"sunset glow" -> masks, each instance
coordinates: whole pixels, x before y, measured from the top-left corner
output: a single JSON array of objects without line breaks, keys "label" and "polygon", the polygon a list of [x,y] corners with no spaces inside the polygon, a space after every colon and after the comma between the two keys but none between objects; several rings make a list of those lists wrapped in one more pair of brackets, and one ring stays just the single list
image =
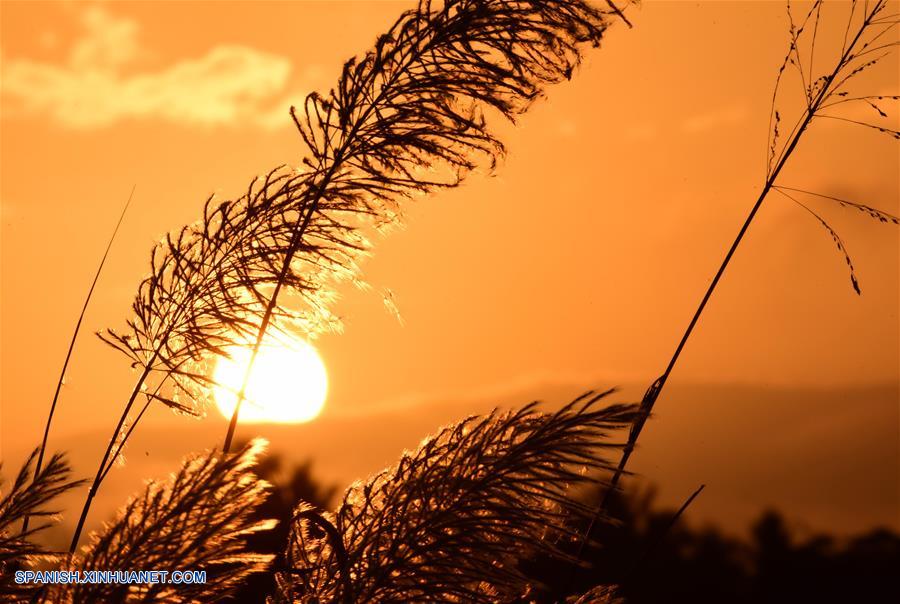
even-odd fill
[{"label": "sunset glow", "polygon": [[[511,601],[744,602],[755,601],[878,602],[895,588],[900,534],[900,1],[443,0],[126,2],[0,0],[0,542],[0,586],[25,598],[119,602],[122,590],[199,601]],[[70,585],[2,579],[20,571],[167,572],[169,579]],[[206,582],[175,585],[173,570],[211,572]],[[590,531],[580,512],[603,522]]]},{"label": "sunset glow", "polygon": [[[325,367],[315,348],[302,340],[297,339],[287,343],[264,343],[258,354],[239,415],[239,421],[243,423],[300,423],[309,421],[318,416],[324,406],[327,392],[327,375]],[[216,404],[223,416],[230,419],[234,411],[237,398],[251,355],[251,348],[235,348],[230,351],[231,358],[219,358],[213,375],[218,385],[215,389]]]}]

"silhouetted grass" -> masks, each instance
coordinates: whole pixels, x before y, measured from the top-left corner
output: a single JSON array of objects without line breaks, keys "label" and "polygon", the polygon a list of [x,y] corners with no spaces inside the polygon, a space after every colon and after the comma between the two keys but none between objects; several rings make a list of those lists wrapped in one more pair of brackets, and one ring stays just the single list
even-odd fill
[{"label": "silhouetted grass", "polygon": [[29,518],[51,519],[61,511],[48,509],[54,500],[62,494],[80,485],[83,481],[71,480],[69,466],[63,455],[58,453],[51,456],[47,464],[39,471],[35,469],[35,461],[39,454],[39,449],[35,449],[26,460],[8,492],[0,500],[0,601],[28,601],[37,593],[37,586],[26,584],[18,585],[13,580],[13,571],[26,565],[54,559],[54,556],[35,544],[33,540],[35,535],[49,526],[49,522],[18,531],[17,524]]},{"label": "silhouetted grass", "polygon": [[[372,213],[381,224],[394,222],[401,201],[413,195],[457,186],[465,175],[487,161],[492,169],[505,148],[488,127],[487,115],[493,111],[510,120],[525,112],[546,86],[570,78],[581,59],[581,47],[586,44],[597,46],[609,22],[605,13],[582,0],[446,0],[441,3],[422,0],[416,9],[405,12],[367,54],[347,61],[337,85],[327,95],[309,94],[301,114],[292,107],[291,114],[310,154],[301,161],[311,172],[308,202],[294,222],[292,235],[261,317],[252,352],[225,439],[224,450],[229,450],[252,367],[271,321],[276,317],[279,296],[311,222],[337,198],[354,209]],[[609,1],[613,14],[624,19],[622,12]]]},{"label": "silhouetted grass", "polygon": [[[24,463],[8,493],[0,501],[0,602],[49,602],[63,604],[131,602],[216,602],[239,586],[253,573],[265,569],[273,555],[254,552],[249,542],[253,535],[271,528],[275,521],[257,517],[256,510],[263,503],[268,485],[251,470],[264,444],[256,441],[234,456],[215,451],[191,456],[167,482],[150,481],[143,493],[131,499],[113,520],[91,536],[91,543],[73,555],[47,551],[33,543],[34,536],[51,524],[46,522],[20,533],[15,528],[26,517],[46,519],[58,518],[59,511],[48,509],[59,496],[85,482],[70,479],[70,469],[62,454],[54,454],[40,472],[33,471],[37,448]],[[190,585],[123,585],[101,583],[44,585],[32,583],[16,584],[13,571],[26,569],[99,570],[164,570],[207,569],[207,583]]]}]

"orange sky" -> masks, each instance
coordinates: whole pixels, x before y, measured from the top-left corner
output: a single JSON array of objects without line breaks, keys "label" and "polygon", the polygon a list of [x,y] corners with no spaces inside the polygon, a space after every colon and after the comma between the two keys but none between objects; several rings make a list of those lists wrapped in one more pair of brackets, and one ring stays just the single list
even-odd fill
[{"label": "orange sky", "polygon": [[[475,173],[464,187],[410,204],[405,228],[379,241],[363,271],[376,291],[392,290],[404,324],[385,311],[380,295],[348,289],[336,308],[346,321],[345,334],[324,336],[318,345],[330,373],[330,395],[322,422],[377,413],[424,414],[429,402],[544,395],[549,384],[573,389],[649,383],[661,370],[762,183],[772,81],[785,49],[787,26],[782,2],[648,2],[630,13],[635,29],[616,26],[571,82],[555,87],[516,127],[499,126],[511,152],[495,177]],[[213,191],[224,198],[239,194],[252,177],[279,164],[298,162],[304,149],[287,116],[288,104],[335,82],[343,60],[364,50],[412,2],[59,2],[1,1],[2,97],[0,109],[0,202],[2,233],[0,285],[0,448],[11,466],[37,441],[72,327],[106,239],[133,184],[136,196],[86,319],[53,432],[58,446],[79,446],[86,474],[104,444],[78,435],[110,431],[133,378],[124,359],[89,333],[123,324],[153,243],[166,232],[198,217],[202,201]],[[825,204],[817,205],[843,236],[858,272],[863,296],[853,294],[844,264],[827,233],[802,210],[772,196],[755,222],[672,377],[672,386],[742,384],[762,388],[887,388],[878,417],[895,422],[900,376],[900,240],[897,229],[865,220],[855,213]],[[781,182],[850,198],[899,214],[898,146],[889,138],[823,121],[808,134]],[[662,397],[659,422],[681,425],[724,419],[682,415]],[[784,413],[784,400],[763,398],[747,408],[754,421]],[[897,91],[897,57],[868,83],[880,92]],[[157,409],[147,426],[180,428],[187,421]],[[192,448],[218,442],[225,422],[210,416],[204,438]],[[661,453],[635,467],[656,482],[667,477],[651,475]],[[446,422],[470,410],[462,403],[439,419]],[[897,452],[896,430],[888,430],[886,450]],[[645,434],[648,456],[655,448],[653,426]],[[423,434],[418,424],[404,446],[413,446]],[[168,452],[172,444],[147,441],[146,447]],[[684,482],[704,477],[702,466]]]}]

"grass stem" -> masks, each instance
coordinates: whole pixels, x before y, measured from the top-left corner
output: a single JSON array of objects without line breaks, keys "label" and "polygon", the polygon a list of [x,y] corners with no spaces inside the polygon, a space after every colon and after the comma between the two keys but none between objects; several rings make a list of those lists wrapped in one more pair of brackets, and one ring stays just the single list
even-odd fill
[{"label": "grass stem", "polygon": [[[128,198],[121,212],[92,281],[74,329],[55,390],[46,422],[33,476],[34,481],[40,473],[46,450],[50,429],[68,367],[81,326],[89,304],[103,268],[122,222],[133,197],[136,186],[133,186]],[[27,515],[23,521],[22,530],[23,534],[27,532],[29,525],[29,518]]]},{"label": "grass stem", "polygon": [[[807,106],[804,114],[773,168],[768,174],[762,190],[749,212],[694,313],[663,373],[647,390],[642,400],[639,413],[631,427],[621,458],[604,495],[580,541],[575,558],[581,560],[589,536],[595,525],[607,508],[612,492],[616,490],[645,424],[659,396],[666,384],[711,297],[764,201],[774,186],[779,175],[823,103],[828,98],[835,80],[851,58],[853,52],[877,11],[873,9],[865,18],[852,41],[843,52],[832,73],[824,78],[824,83],[814,98]],[[796,40],[792,40],[790,52],[794,52]]]}]

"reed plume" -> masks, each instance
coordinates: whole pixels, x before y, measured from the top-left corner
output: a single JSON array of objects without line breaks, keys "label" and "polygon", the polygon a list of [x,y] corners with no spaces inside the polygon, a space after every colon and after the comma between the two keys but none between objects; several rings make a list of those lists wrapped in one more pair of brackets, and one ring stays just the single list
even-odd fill
[{"label": "reed plume", "polygon": [[[51,520],[60,512],[46,508],[56,497],[80,485],[84,481],[70,480],[70,467],[62,454],[58,453],[51,456],[45,466],[39,471],[34,470],[39,448],[31,453],[17,475],[9,491],[0,501],[0,600],[7,602],[28,602],[37,592],[39,586],[32,584],[17,585],[13,580],[13,571],[20,566],[44,560],[52,560],[53,556],[34,543],[33,536],[51,526]],[[46,521],[19,532],[16,525],[20,522],[24,523],[29,518],[37,518]]]},{"label": "reed plume", "polygon": [[279,574],[276,602],[490,602],[515,600],[526,595],[528,582],[518,568],[519,561],[537,553],[564,556],[556,544],[562,536],[573,536],[565,521],[572,514],[588,514],[591,510],[569,496],[569,488],[595,481],[594,472],[613,469],[603,452],[621,447],[609,441],[608,434],[633,420],[635,407],[628,405],[597,406],[605,394],[588,393],[553,413],[538,412],[534,403],[515,411],[472,417],[443,429],[420,445],[416,452],[404,454],[398,464],[348,488],[335,513],[319,513],[302,504],[296,511],[286,558],[289,567]]},{"label": "reed plume", "polygon": [[[900,139],[900,132],[885,121],[889,116],[885,109],[888,102],[900,100],[900,96],[852,89],[860,75],[883,64],[885,58],[895,52],[900,42],[884,38],[900,25],[900,13],[890,13],[888,0],[865,1],[852,0],[847,6],[849,11],[839,52],[829,60],[823,59],[821,43],[817,55],[816,45],[820,30],[819,25],[826,3],[816,0],[800,22],[795,22],[790,2],[787,3],[790,42],[788,51],[777,73],[771,107],[770,127],[766,147],[766,174],[761,191],[710,284],[662,375],[653,382],[645,394],[611,484],[597,509],[597,518],[606,509],[612,492],[618,483],[653,408],[716,287],[764,201],[773,190],[796,203],[809,213],[826,229],[848,266],[851,285],[858,295],[861,291],[852,261],[843,240],[829,223],[806,204],[799,201],[798,196],[834,203],[880,223],[899,225],[900,218],[866,204],[779,183],[779,176],[805,134],[814,124],[823,119],[834,120]],[[804,99],[798,117],[785,137],[781,118],[785,114],[783,84],[788,73],[796,76]],[[836,113],[852,104],[869,106],[873,111],[872,121],[855,119]],[[593,523],[585,531],[578,554],[582,553]]]},{"label": "reed plume", "polygon": [[[328,310],[335,279],[356,277],[356,262],[368,248],[365,230],[398,222],[403,201],[414,195],[457,186],[465,175],[480,165],[493,168],[505,149],[487,126],[490,112],[512,120],[526,110],[548,85],[570,77],[580,61],[584,44],[598,45],[610,21],[623,13],[612,4],[603,11],[581,0],[422,0],[416,9],[405,12],[367,54],[345,63],[338,85],[327,95],[309,94],[301,111],[291,108],[292,118],[308,149],[299,170],[280,168],[253,182],[241,199],[219,203],[208,200],[201,221],[165,238],[151,253],[151,273],[142,283],[133,306],[135,315],[122,332],[108,331],[100,337],[127,355],[139,376],[98,467],[70,547],[74,551],[94,496],[148,405],[155,400],[181,413],[196,414],[210,387],[208,364],[234,346],[252,346],[253,352],[223,446],[228,452],[253,362],[267,332],[298,332],[309,337],[338,323]],[[136,416],[133,409],[141,396],[146,402]]]},{"label": "reed plume", "polygon": [[150,482],[142,494],[130,500],[112,521],[69,561],[68,568],[82,571],[151,569],[160,570],[194,569],[207,571],[207,582],[203,584],[120,584],[88,583],[54,586],[46,595],[47,601],[56,603],[89,604],[97,602],[166,602],[171,603],[214,602],[222,600],[251,573],[263,570],[271,560],[271,556],[249,552],[244,540],[248,535],[271,528],[275,522],[255,520],[253,514],[269,485],[255,475],[251,469],[265,442],[257,439],[236,455],[227,455],[214,451],[192,456],[165,482]]},{"label": "reed plume", "polygon": [[[492,169],[505,149],[488,127],[486,116],[492,110],[511,120],[525,111],[547,85],[569,78],[581,59],[582,44],[598,44],[608,24],[607,14],[582,1],[486,0],[421,0],[417,8],[403,14],[387,33],[379,37],[374,48],[360,58],[348,60],[336,87],[326,97],[315,93],[308,96],[301,114],[292,107],[291,113],[310,154],[301,161],[312,173],[309,210],[297,221],[291,242],[263,314],[247,371],[225,439],[224,450],[229,449],[252,366],[278,303],[278,296],[310,222],[335,200],[377,215],[380,221],[393,222],[401,201],[415,194],[458,185],[466,174],[486,160]],[[612,14],[622,14],[612,5]]]}]

